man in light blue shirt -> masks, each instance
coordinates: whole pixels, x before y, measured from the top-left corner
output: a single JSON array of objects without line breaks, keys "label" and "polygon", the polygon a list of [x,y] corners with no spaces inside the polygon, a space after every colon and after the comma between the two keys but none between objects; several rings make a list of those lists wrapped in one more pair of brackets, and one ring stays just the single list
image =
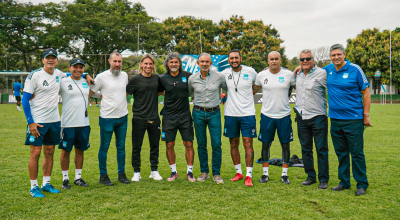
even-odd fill
[{"label": "man in light blue shirt", "polygon": [[15,96],[17,103],[16,102],[17,106],[17,110],[19,111],[23,111],[20,109],[21,101],[21,94],[20,92],[22,88],[23,90],[23,87],[20,80],[17,80],[13,85],[14,96]]},{"label": "man in light blue shirt", "polygon": [[207,136],[206,129],[208,124],[210,132],[212,151],[212,167],[213,179],[217,184],[224,183],[220,175],[221,162],[222,158],[221,141],[221,115],[219,105],[219,89],[222,88],[226,90],[226,85],[224,76],[222,74],[210,69],[212,63],[210,54],[205,53],[200,54],[197,62],[200,68],[200,71],[196,73],[191,77],[189,79],[188,87],[190,95],[194,93],[194,107],[192,112],[198,147],[198,152],[200,163],[201,174],[197,180],[203,182],[209,178],[208,156],[207,149]]}]

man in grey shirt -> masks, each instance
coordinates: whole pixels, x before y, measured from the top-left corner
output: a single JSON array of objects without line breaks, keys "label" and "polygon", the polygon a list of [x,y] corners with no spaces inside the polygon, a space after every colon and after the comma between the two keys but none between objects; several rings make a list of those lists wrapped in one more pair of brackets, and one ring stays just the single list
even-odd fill
[{"label": "man in grey shirt", "polygon": [[326,189],[328,186],[329,177],[328,146],[327,136],[328,130],[328,124],[326,106],[327,75],[326,71],[314,65],[313,53],[310,50],[306,49],[301,52],[299,58],[302,71],[296,78],[296,104],[295,108],[298,131],[298,135],[302,149],[302,154],[304,165],[304,170],[308,176],[306,181],[301,184],[304,185],[311,185],[316,183],[316,172],[314,168],[313,151],[313,137],[316,147],[318,162],[318,169],[319,189]]},{"label": "man in grey shirt", "polygon": [[210,133],[212,149],[212,167],[213,179],[217,184],[224,183],[220,175],[221,162],[222,158],[221,141],[221,117],[219,105],[219,89],[223,87],[226,91],[226,84],[223,75],[210,69],[212,63],[211,56],[206,53],[201,53],[197,62],[200,68],[200,71],[189,78],[189,82],[188,86],[190,95],[194,93],[194,107],[192,113],[195,130],[198,146],[198,151],[201,173],[197,180],[201,182],[207,180],[209,177],[208,156],[207,147],[207,136],[206,129],[208,124]]}]

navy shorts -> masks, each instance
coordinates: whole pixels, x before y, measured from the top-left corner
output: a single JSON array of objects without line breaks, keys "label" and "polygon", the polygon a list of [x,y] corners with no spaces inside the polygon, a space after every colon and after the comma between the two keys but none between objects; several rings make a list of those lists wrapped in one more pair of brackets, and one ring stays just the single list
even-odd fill
[{"label": "navy shorts", "polygon": [[52,123],[37,123],[39,124],[43,126],[44,127],[37,127],[37,129],[40,134],[41,135],[37,138],[30,134],[29,128],[29,124],[27,127],[27,133],[25,143],[25,145],[41,146],[44,145],[58,145],[60,140],[60,130],[61,132],[60,122],[56,122]]},{"label": "navy shorts", "polygon": [[67,151],[72,151],[73,146],[78,149],[83,151],[87,150],[90,146],[89,142],[90,130],[90,126],[87,126],[83,127],[72,127],[62,128],[61,131],[61,139],[58,148]]},{"label": "navy shorts", "polygon": [[162,141],[170,142],[175,141],[176,135],[178,130],[180,131],[181,137],[183,141],[193,141],[194,139],[193,121],[191,116],[189,115],[190,116],[180,118],[178,119],[167,119],[163,118],[162,121],[162,134],[161,132]]},{"label": "navy shorts", "polygon": [[260,129],[260,133],[258,139],[259,140],[264,143],[270,143],[274,141],[275,131],[277,130],[278,135],[280,143],[288,143],[292,141],[293,141],[292,121],[291,120],[290,115],[287,116],[283,118],[279,119],[270,118],[262,114],[261,113]]},{"label": "navy shorts", "polygon": [[225,117],[224,132],[224,136],[230,138],[235,138],[240,137],[240,132],[242,133],[242,137],[248,137],[253,138],[257,137],[256,128],[256,120],[255,116],[238,117],[226,116]]},{"label": "navy shorts", "polygon": [[16,101],[20,102],[21,100],[21,96],[15,96],[16,100]]}]

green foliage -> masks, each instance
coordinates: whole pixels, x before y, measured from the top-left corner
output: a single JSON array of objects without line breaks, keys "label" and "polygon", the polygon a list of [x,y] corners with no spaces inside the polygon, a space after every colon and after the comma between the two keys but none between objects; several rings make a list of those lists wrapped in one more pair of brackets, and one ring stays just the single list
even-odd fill
[{"label": "green foliage", "polygon": [[[274,219],[397,219],[400,214],[400,191],[397,186],[399,168],[398,163],[400,137],[397,132],[400,128],[398,105],[371,105],[371,122],[375,126],[364,131],[364,149],[368,169],[367,173],[370,185],[365,196],[355,197],[356,182],[351,178],[352,189],[334,192],[329,189],[338,184],[337,172],[338,160],[329,136],[329,155],[330,175],[329,188],[325,190],[317,190],[318,184],[306,187],[299,184],[307,178],[302,168],[289,168],[290,185],[282,184],[279,178],[283,168],[270,166],[270,181],[265,184],[257,183],[262,174],[261,165],[255,163],[253,173],[253,187],[245,187],[243,181],[235,182],[228,181],[236,174],[232,163],[228,138],[222,136],[222,160],[221,175],[226,184],[218,185],[210,179],[204,182],[189,183],[185,176],[186,166],[185,149],[178,134],[175,147],[177,166],[180,177],[172,183],[165,180],[171,172],[165,154],[165,142],[160,142],[159,172],[165,179],[159,182],[148,178],[150,171],[148,135],[144,137],[142,151],[141,182],[126,184],[117,182],[117,167],[115,141],[114,136],[108,153],[108,173],[115,186],[106,187],[99,184],[98,151],[100,140],[98,120],[99,116],[99,108],[94,107],[88,108],[91,127],[90,147],[85,153],[82,177],[89,184],[88,188],[72,185],[70,190],[61,189],[62,179],[60,164],[61,150],[55,149],[53,170],[50,182],[62,192],[58,194],[44,193],[46,197],[39,199],[32,198],[29,194],[29,176],[28,172],[29,146],[22,145],[26,134],[26,122],[23,112],[17,112],[15,105],[0,104],[0,146],[1,150],[0,197],[5,198],[0,201],[0,219],[174,219],[259,219],[267,217]],[[131,165],[131,125],[129,121],[126,140],[126,172],[129,179],[133,176],[133,169]],[[291,144],[291,153],[301,157],[301,149],[297,136],[297,126],[293,123],[294,140]],[[271,158],[281,158],[281,152],[279,141],[275,141],[271,148]],[[71,152],[69,177],[72,181],[75,175],[74,152]],[[196,150],[194,165],[194,174],[196,178],[200,175],[199,163]],[[255,158],[260,158],[261,142],[254,140]],[[43,152],[39,162],[39,174],[38,183],[42,183]],[[240,146],[242,169],[246,170],[242,142]],[[210,139],[208,134],[209,165],[211,166],[211,152]],[[256,105],[257,124],[260,119],[260,105]],[[317,170],[317,156],[314,151],[315,166]],[[197,149],[197,143],[195,139],[193,148]],[[291,117],[293,121],[295,116],[292,112]],[[128,122],[132,117],[130,112]],[[383,172],[384,169],[391,172]]]},{"label": "green foliage", "polygon": [[158,57],[157,56],[155,65],[156,69],[156,73],[159,74],[163,74],[165,73],[165,69],[163,64],[164,62],[165,57]]},{"label": "green foliage", "polygon": [[128,56],[130,57],[123,58],[123,61],[122,70],[128,73],[129,74],[133,73],[136,69],[137,71],[139,67],[139,63],[141,58],[140,57],[132,56]]},{"label": "green foliage", "polygon": [[[380,70],[382,74],[382,81],[389,85],[390,73],[390,63],[389,59],[390,55],[390,42],[389,31],[385,30],[381,32],[378,28],[364,30],[354,39],[348,39],[347,41],[346,56],[350,61],[359,65],[368,77],[372,77],[377,70]],[[400,33],[392,30],[392,60],[393,66],[392,77],[393,85],[400,90]]]},{"label": "green foliage", "polygon": [[295,68],[299,66],[299,59],[296,57],[295,56],[292,60],[288,60],[288,63],[287,68],[292,71],[294,71]]}]

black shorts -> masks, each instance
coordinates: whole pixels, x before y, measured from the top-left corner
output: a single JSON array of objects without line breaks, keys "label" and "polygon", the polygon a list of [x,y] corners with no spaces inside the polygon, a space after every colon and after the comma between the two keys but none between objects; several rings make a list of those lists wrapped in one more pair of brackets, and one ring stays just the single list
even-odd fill
[{"label": "black shorts", "polygon": [[180,133],[183,141],[193,141],[194,139],[193,123],[191,115],[186,117],[184,117],[177,119],[167,119],[163,118],[162,121],[162,134],[161,132],[162,141],[170,142],[175,141],[175,140],[178,128]]},{"label": "black shorts", "polygon": [[20,102],[21,100],[21,96],[15,96],[16,100],[16,101]]}]

